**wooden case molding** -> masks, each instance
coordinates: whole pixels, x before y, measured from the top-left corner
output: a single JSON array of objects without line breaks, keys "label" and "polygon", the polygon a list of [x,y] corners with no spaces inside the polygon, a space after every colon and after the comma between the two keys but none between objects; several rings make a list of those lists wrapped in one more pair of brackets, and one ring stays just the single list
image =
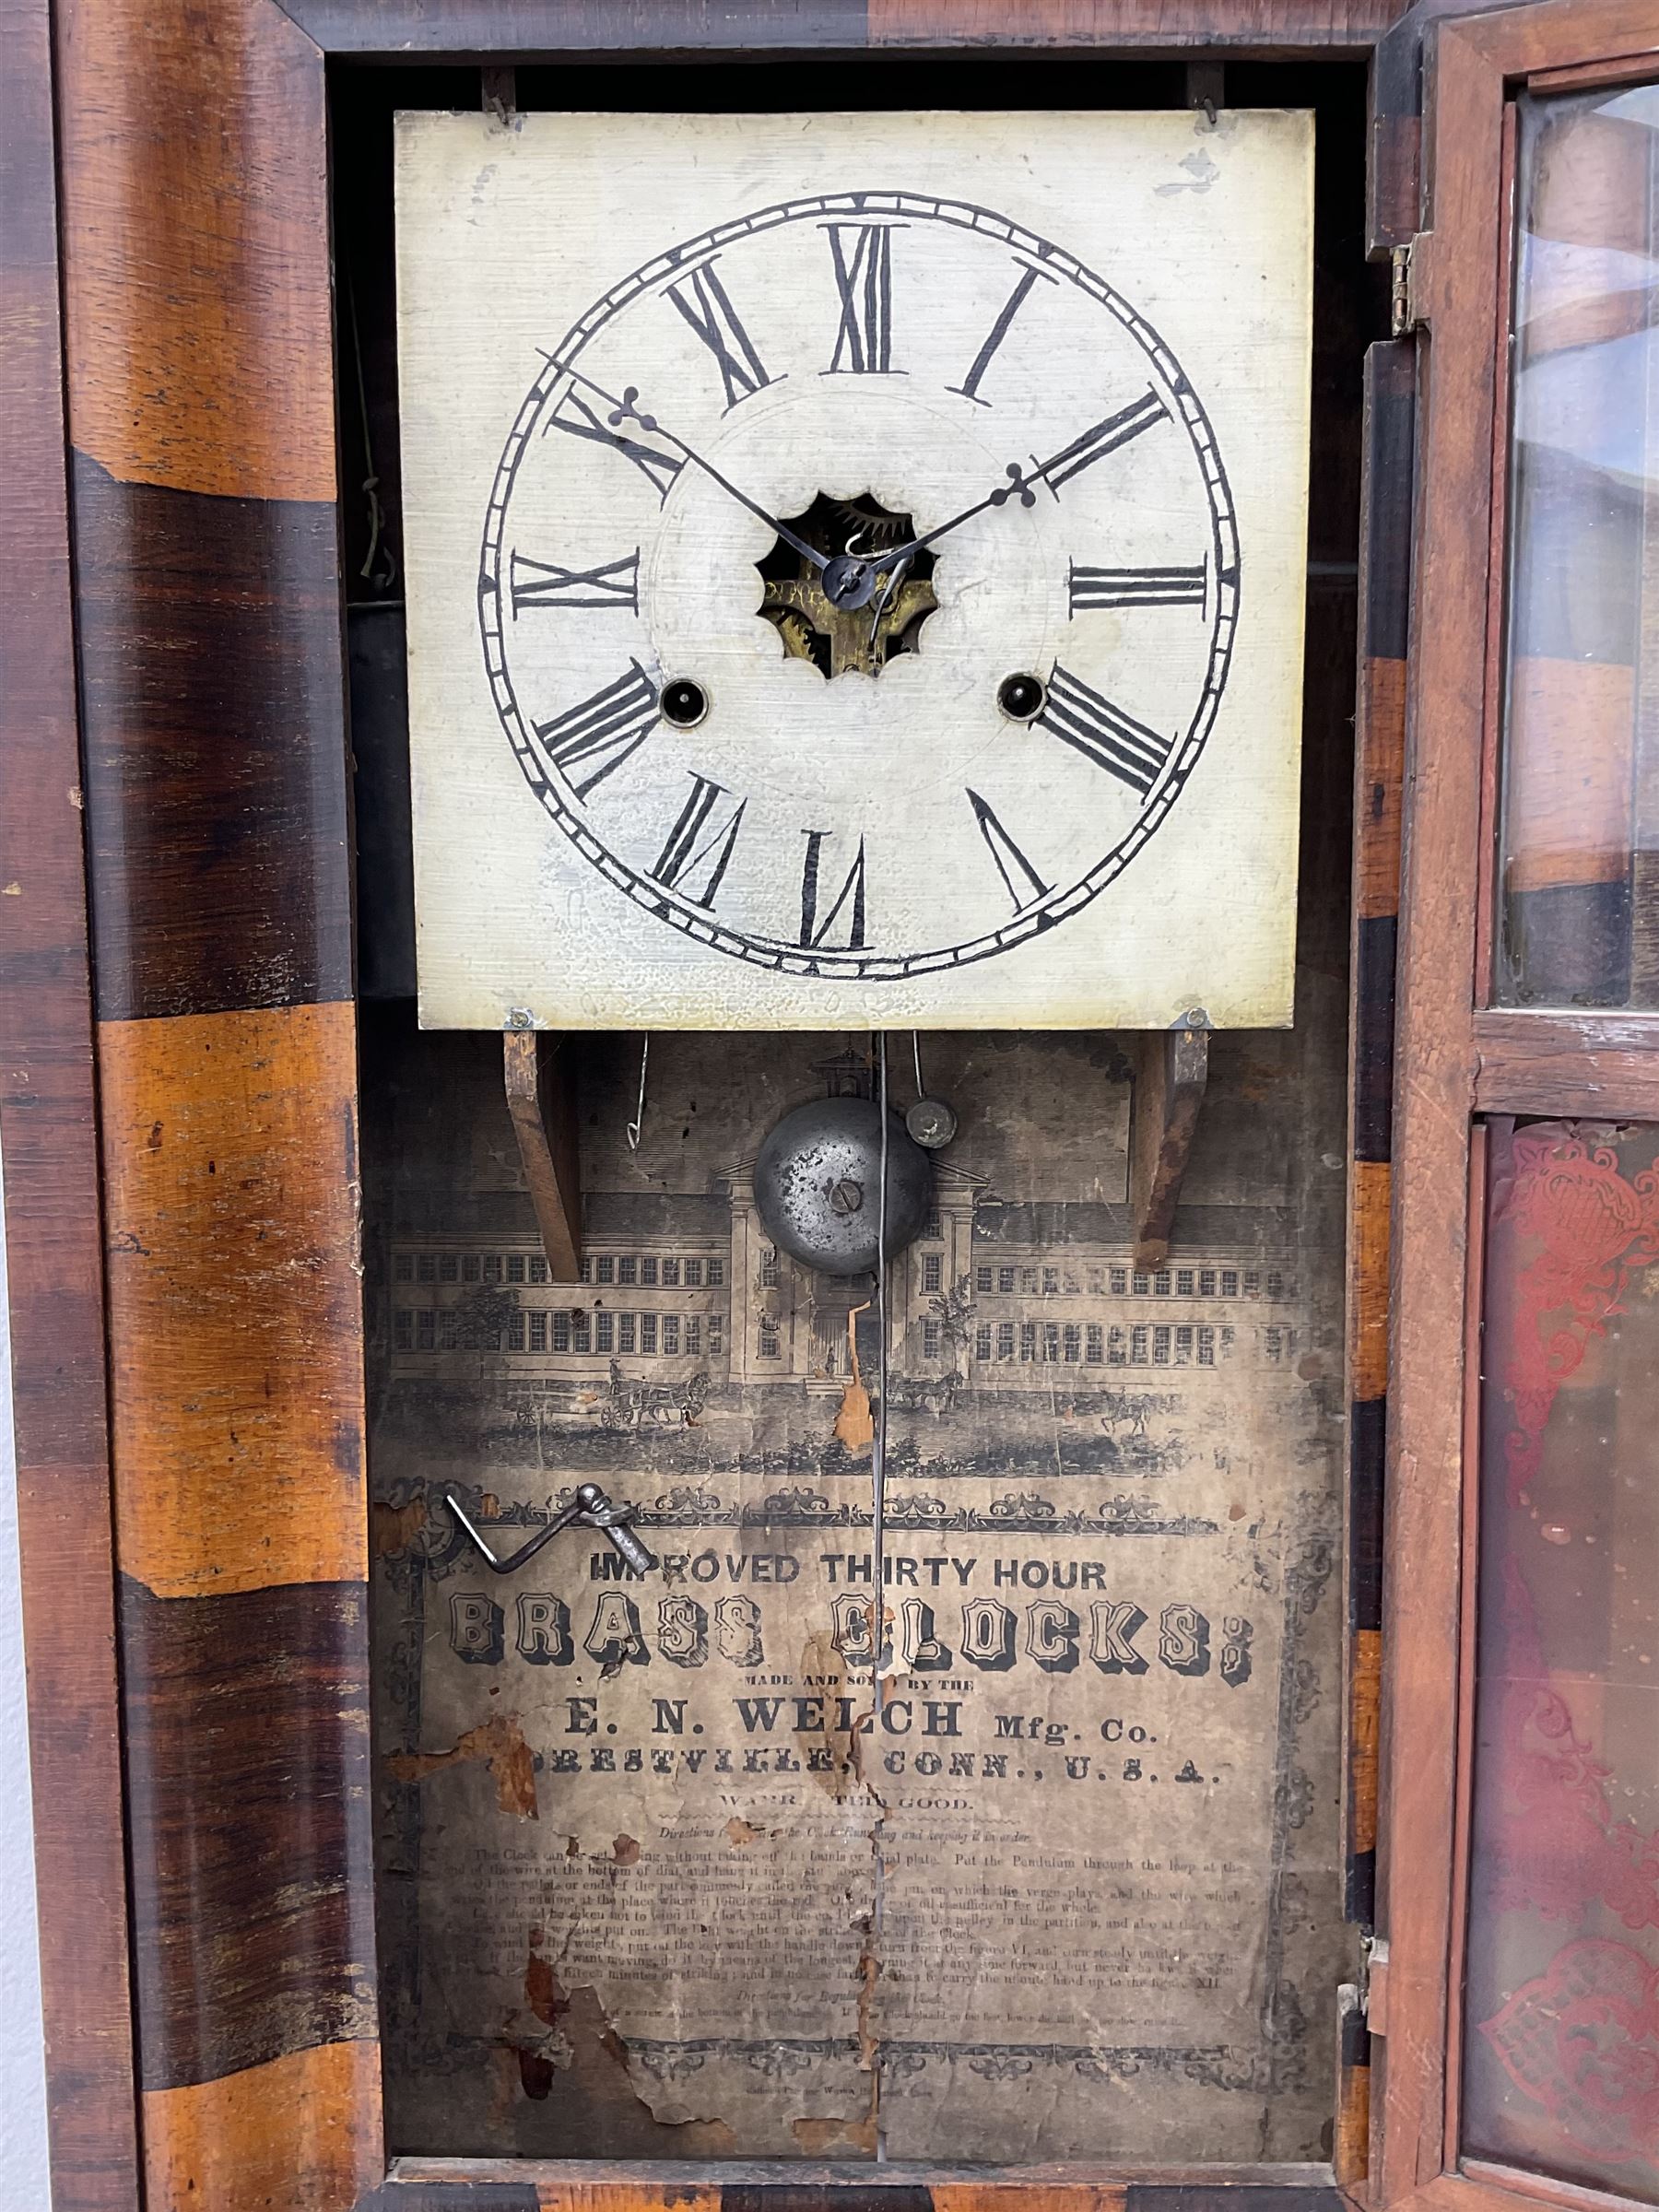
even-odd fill
[{"label": "wooden case molding", "polygon": [[[1387,1407],[1387,1341],[1396,950],[1415,412],[1415,349],[1407,340],[1374,345],[1366,362],[1355,773],[1354,889],[1349,966],[1351,1061],[1347,1224],[1348,1511],[1347,1579],[1350,1650],[1347,1723],[1347,1915],[1367,1929],[1375,1924],[1378,1726],[1381,1694],[1383,1465]],[[1347,2180],[1364,2176],[1368,2113],[1345,2111],[1342,2121],[1357,2136]],[[1369,2053],[1357,2015],[1352,2062],[1369,2074]]]},{"label": "wooden case molding", "polygon": [[[146,2206],[153,2212],[527,2212],[528,2206],[806,2212],[828,2192],[896,2212],[987,2212],[1006,2203],[1087,2212],[1317,2212],[1335,2193],[1308,2169],[1129,2183],[1058,2169],[897,2178],[865,2169],[384,2169],[380,2118],[370,1837],[361,1313],[357,1263],[356,1061],[328,206],[327,57],[716,58],[764,50],[1364,55],[1399,11],[1396,0],[0,0],[0,171],[8,215],[0,427],[6,455],[7,806],[0,813],[0,1018],[6,1026],[5,1135],[56,2212]],[[1378,788],[1387,792],[1388,662],[1371,653]]]},{"label": "wooden case molding", "polygon": [[77,2212],[116,2212],[135,2203],[137,2157],[118,1700],[97,1136],[65,463],[50,15],[46,0],[0,0],[0,560],[4,646],[0,653],[0,731],[6,767],[0,824],[0,1129],[12,1327],[12,1364],[51,2153],[58,2203]]}]

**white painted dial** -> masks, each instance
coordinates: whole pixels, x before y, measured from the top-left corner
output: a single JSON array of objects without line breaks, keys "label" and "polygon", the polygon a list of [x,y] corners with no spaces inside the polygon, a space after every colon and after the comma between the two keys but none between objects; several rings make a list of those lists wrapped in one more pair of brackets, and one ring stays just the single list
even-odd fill
[{"label": "white painted dial", "polygon": [[[1200,757],[1228,680],[1240,595],[1240,559],[1226,469],[1200,398],[1158,333],[1102,279],[1054,244],[981,206],[914,194],[873,190],[781,202],[665,251],[607,292],[549,349],[515,419],[489,495],[478,594],[484,655],[497,711],[532,791],[585,860],[646,913],[721,952],[806,979],[898,980],[990,958],[1086,909],[1156,833]],[[814,503],[871,502],[912,523],[937,604],[885,665],[827,675],[763,614],[761,565]],[[896,605],[904,545],[877,550],[861,616]],[[822,544],[800,548],[803,576],[825,587],[845,582]],[[1006,712],[1009,678],[1036,678],[1029,719]],[[671,718],[687,685],[707,704],[689,727]]]}]

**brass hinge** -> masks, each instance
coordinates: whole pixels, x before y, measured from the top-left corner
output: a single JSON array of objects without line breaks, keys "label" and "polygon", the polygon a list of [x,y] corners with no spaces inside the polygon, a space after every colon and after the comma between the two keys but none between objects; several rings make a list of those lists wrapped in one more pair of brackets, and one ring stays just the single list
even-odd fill
[{"label": "brass hinge", "polygon": [[1361,1996],[1369,2030],[1373,2035],[1385,2037],[1387,2033],[1388,1940],[1372,1936],[1366,1938],[1362,1946]]},{"label": "brass hinge", "polygon": [[1409,242],[1394,248],[1391,255],[1391,332],[1395,338],[1410,335],[1430,321],[1425,300],[1425,285],[1429,271],[1432,233],[1420,233]]}]

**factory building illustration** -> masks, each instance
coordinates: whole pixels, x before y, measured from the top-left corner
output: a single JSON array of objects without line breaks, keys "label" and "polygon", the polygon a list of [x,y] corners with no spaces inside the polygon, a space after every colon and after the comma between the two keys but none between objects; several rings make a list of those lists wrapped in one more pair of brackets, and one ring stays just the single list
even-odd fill
[{"label": "factory building illustration", "polygon": [[[526,1208],[509,1193],[465,1205],[467,1223],[400,1235],[391,1253],[392,1376],[448,1381],[486,1374],[590,1394],[621,1377],[680,1395],[700,1378],[706,1390],[781,1382],[840,1394],[851,1371],[853,1344],[873,1343],[867,1278],[835,1279],[798,1265],[771,1243],[756,1209],[749,1160],[727,1168],[709,1194],[589,1192],[582,1283],[553,1287]],[[1017,1203],[997,1198],[971,1171],[936,1162],[934,1206],[920,1237],[889,1269],[890,1342],[896,1373],[911,1385],[1049,1393],[1168,1370],[1285,1365],[1298,1351],[1290,1222],[1273,1209],[1203,1206],[1185,1211],[1169,1266],[1150,1275],[1134,1269],[1128,1207],[1095,1203]]]}]

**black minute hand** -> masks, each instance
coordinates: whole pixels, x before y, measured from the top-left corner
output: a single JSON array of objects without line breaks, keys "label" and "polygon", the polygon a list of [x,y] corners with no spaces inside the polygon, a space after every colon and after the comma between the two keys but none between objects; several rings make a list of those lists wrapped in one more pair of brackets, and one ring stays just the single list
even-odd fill
[{"label": "black minute hand", "polygon": [[630,420],[670,442],[734,500],[774,531],[788,545],[819,570],[825,568],[830,557],[809,545],[743,492],[708,461],[656,418],[640,408],[638,387],[627,386],[619,398],[579,371],[567,368],[564,371],[610,408],[609,422],[613,429]]},{"label": "black minute hand", "polygon": [[1093,426],[1045,461],[1034,458],[1029,473],[1015,462],[1007,465],[1005,472],[1008,481],[924,535],[883,556],[884,563],[893,564],[933,544],[976,515],[991,508],[1001,507],[1016,497],[1027,509],[1035,504],[1034,486],[1043,484],[1057,499],[1060,486],[1097,461],[1131,441],[1169,414],[1163,403],[1150,388],[1141,398]]}]

